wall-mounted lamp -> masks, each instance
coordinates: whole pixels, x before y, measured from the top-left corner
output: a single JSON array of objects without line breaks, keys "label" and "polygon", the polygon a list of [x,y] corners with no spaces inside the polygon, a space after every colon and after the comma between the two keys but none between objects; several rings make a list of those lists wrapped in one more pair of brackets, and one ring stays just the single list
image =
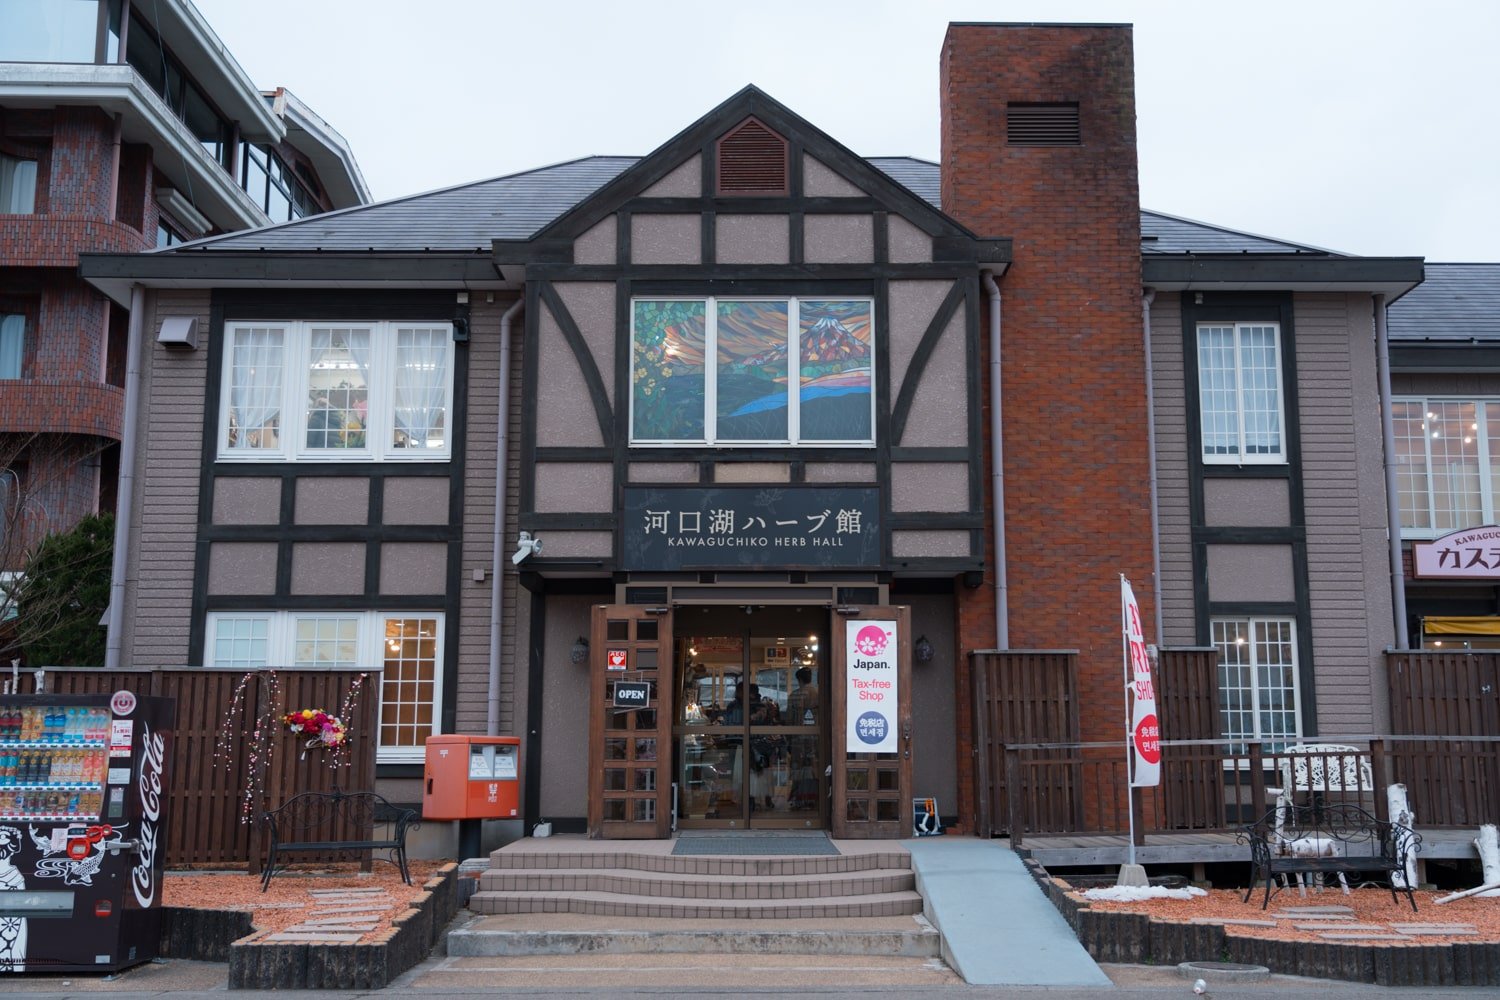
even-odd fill
[{"label": "wall-mounted lamp", "polygon": [[914,645],[914,654],[918,663],[928,663],[935,657],[935,650],[932,644],[923,633],[916,641]]},{"label": "wall-mounted lamp", "polygon": [[571,647],[570,656],[572,663],[577,664],[581,664],[587,661],[589,654],[589,642],[584,637],[580,636]]}]

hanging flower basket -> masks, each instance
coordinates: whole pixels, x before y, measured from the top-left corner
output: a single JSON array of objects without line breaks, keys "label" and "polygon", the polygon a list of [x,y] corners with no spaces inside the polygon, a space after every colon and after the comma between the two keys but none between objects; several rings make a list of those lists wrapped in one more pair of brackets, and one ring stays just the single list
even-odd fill
[{"label": "hanging flower basket", "polygon": [[347,738],[347,728],[339,717],[333,716],[320,709],[305,709],[285,714],[282,721],[290,733],[307,738],[301,756],[305,760],[307,751],[315,749],[338,748]]}]

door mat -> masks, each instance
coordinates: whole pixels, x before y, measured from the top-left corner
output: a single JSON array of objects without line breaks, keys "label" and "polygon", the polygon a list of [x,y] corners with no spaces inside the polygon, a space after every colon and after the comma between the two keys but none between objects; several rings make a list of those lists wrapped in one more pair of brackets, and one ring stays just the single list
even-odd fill
[{"label": "door mat", "polygon": [[697,832],[680,834],[674,844],[672,855],[766,856],[838,856],[840,852],[823,832],[798,832],[784,833],[754,832]]}]

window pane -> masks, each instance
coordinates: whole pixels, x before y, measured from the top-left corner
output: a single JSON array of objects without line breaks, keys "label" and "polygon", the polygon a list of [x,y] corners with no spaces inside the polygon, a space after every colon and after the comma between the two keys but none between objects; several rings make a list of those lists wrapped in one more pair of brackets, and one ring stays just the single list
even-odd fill
[{"label": "window pane", "polygon": [[1279,404],[1279,369],[1277,331],[1275,326],[1251,326],[1240,328],[1240,371],[1245,451],[1247,455],[1275,455],[1281,453],[1281,434]]},{"label": "window pane", "polygon": [[279,449],[285,343],[285,331],[278,328],[238,328],[229,333],[231,360],[228,391],[228,412],[225,444],[227,448],[243,451]]},{"label": "window pane", "polygon": [[364,448],[366,444],[367,399],[370,356],[370,333],[368,329],[352,328],[314,328],[310,331],[306,444],[309,449],[335,448],[339,449]]},{"label": "window pane", "polygon": [[259,669],[269,666],[269,651],[268,644],[270,623],[268,618],[232,618],[217,620],[214,624],[211,666],[250,669]]},{"label": "window pane", "polygon": [[36,161],[0,154],[0,214],[32,214],[35,210]]},{"label": "window pane", "polygon": [[[1426,454],[1425,407],[1423,401],[1407,401],[1393,402],[1393,419],[1395,455],[1401,522],[1402,528],[1429,529],[1432,524],[1429,496],[1429,479]],[[1493,431],[1490,438],[1493,448],[1497,442],[1497,435]],[[1500,408],[1495,411],[1500,417]]]},{"label": "window pane", "polygon": [[799,439],[805,441],[865,441],[873,439],[872,420],[872,319],[870,303],[864,300],[801,301],[800,305],[800,426]]},{"label": "window pane", "polygon": [[1429,401],[1425,427],[1431,459],[1431,475],[1435,528],[1443,532],[1482,523],[1481,486],[1477,437],[1476,403],[1467,401],[1441,402]]},{"label": "window pane", "polygon": [[449,359],[450,329],[445,327],[403,327],[396,330],[396,349],[393,393],[394,403],[394,448],[441,449],[445,446]]},{"label": "window pane", "polygon": [[25,322],[24,316],[19,314],[0,315],[0,379],[17,379],[22,378]]},{"label": "window pane", "polygon": [[720,301],[717,307],[716,420],[715,440],[729,441],[785,441],[788,437],[788,412],[789,319],[787,301],[762,302]]},{"label": "window pane", "polygon": [[1255,736],[1253,713],[1254,697],[1250,667],[1250,653],[1246,622],[1218,620],[1211,623],[1212,641],[1219,654],[1221,734],[1227,739],[1249,739]]},{"label": "window pane", "polygon": [[664,441],[700,441],[705,438],[706,310],[704,301],[674,301],[644,300],[635,302],[632,365],[632,438],[639,440]]},{"label": "window pane", "polygon": [[1278,750],[1296,741],[1297,732],[1292,623],[1288,621],[1255,621],[1254,625],[1259,734],[1262,739],[1271,741],[1267,750]]},{"label": "window pane", "polygon": [[1238,378],[1236,368],[1233,327],[1200,326],[1198,330],[1198,360],[1200,387],[1200,417],[1204,457],[1239,455]]},{"label": "window pane", "polygon": [[[435,656],[417,656],[420,644],[406,640],[437,635],[437,620],[430,618],[389,618],[384,620],[384,671],[382,685],[382,708],[395,707],[397,711],[395,724],[382,724],[381,747],[419,747],[434,730],[432,708],[438,665]],[[420,684],[404,683],[395,679],[410,672],[425,682]]]},{"label": "window pane", "polygon": [[358,665],[357,653],[359,624],[356,617],[299,617],[295,619],[294,636],[293,665],[299,667],[320,667],[352,668]]},{"label": "window pane", "polygon": [[0,62],[55,62],[94,63],[98,11],[97,0],[0,0]]}]

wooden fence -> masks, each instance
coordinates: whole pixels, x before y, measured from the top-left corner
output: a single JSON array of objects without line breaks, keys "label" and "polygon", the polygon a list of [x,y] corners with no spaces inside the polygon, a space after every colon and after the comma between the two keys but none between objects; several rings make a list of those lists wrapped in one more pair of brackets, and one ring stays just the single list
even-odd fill
[{"label": "wooden fence", "polygon": [[[46,693],[108,695],[120,689],[177,700],[176,723],[169,746],[169,804],[165,858],[168,866],[248,864],[252,872],[259,871],[263,852],[258,824],[243,821],[303,790],[374,789],[380,671],[287,669],[248,672],[207,668],[105,671],[97,668],[58,668],[45,671]],[[342,717],[348,732],[348,749],[339,755],[337,768],[328,750],[312,750],[303,758],[303,742],[280,726],[280,716],[301,708],[319,708]],[[32,671],[20,672],[20,694],[34,693]],[[369,831],[342,831],[351,839],[369,839]],[[269,721],[273,731],[254,734]],[[358,692],[351,704],[348,697],[358,681]]]},{"label": "wooden fence", "polygon": [[[1073,743],[1078,739],[1078,714],[1076,700],[1076,651],[982,651],[971,654],[971,678],[972,682],[980,833],[987,836],[1001,834],[1011,828],[1009,813],[1011,798],[1003,756],[1004,747],[1009,744]],[[1049,822],[1062,823],[1082,814],[1081,788],[1074,770],[1061,766],[1052,772],[1045,797],[1032,803],[1032,809],[1046,809],[1055,814]]]}]

